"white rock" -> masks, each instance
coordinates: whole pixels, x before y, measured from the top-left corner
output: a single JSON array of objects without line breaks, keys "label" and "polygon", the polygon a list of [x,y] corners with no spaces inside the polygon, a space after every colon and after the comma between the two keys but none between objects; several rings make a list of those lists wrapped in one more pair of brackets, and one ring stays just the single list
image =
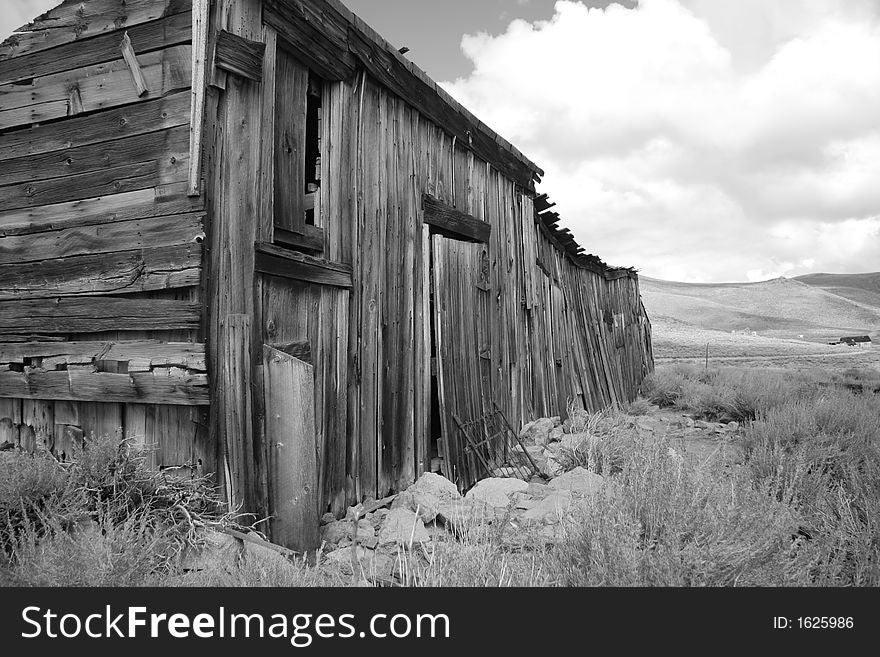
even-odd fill
[{"label": "white rock", "polygon": [[336,567],[343,575],[352,575],[354,571],[360,576],[366,579],[379,578],[387,579],[392,575],[395,563],[393,558],[384,553],[356,546],[353,564],[351,548],[341,549],[324,555],[324,563]]},{"label": "white rock", "polygon": [[430,538],[423,522],[414,512],[409,509],[399,507],[391,510],[385,517],[378,538],[380,544],[404,544],[429,542]]},{"label": "white rock", "polygon": [[538,501],[529,509],[523,515],[523,520],[530,524],[553,524],[559,522],[560,518],[565,515],[571,504],[572,498],[572,492],[569,490],[556,490],[543,499]]},{"label": "white rock", "polygon": [[494,507],[507,507],[510,502],[510,495],[515,492],[525,491],[529,486],[524,480],[509,478],[489,478],[480,481],[465,495],[465,499],[472,500],[479,500]]},{"label": "white rock", "polygon": [[[330,523],[321,527],[321,539],[330,544],[338,543],[344,539],[352,540],[354,535],[354,528],[351,520],[344,520]],[[365,538],[374,535],[374,528],[371,522],[365,518],[358,521],[358,535],[359,539]]]},{"label": "white rock", "polygon": [[548,437],[548,443],[558,442],[562,440],[565,432],[562,426],[556,426],[549,432]]},{"label": "white rock", "polygon": [[520,437],[525,445],[542,445],[547,443],[550,431],[554,429],[558,418],[543,418],[527,423],[520,432]]},{"label": "white rock", "polygon": [[437,519],[449,530],[460,535],[464,534],[470,527],[487,524],[494,521],[496,517],[494,508],[481,501],[469,499],[460,499],[442,504],[438,512]]},{"label": "white rock", "polygon": [[578,467],[570,471],[555,478],[549,482],[548,486],[553,489],[558,490],[565,490],[582,495],[594,494],[599,491],[604,483],[603,477],[582,467]]},{"label": "white rock", "polygon": [[399,495],[392,504],[392,508],[405,508],[417,513],[424,523],[432,522],[435,518],[439,507],[443,502],[460,499],[460,494],[455,484],[444,477],[433,473],[425,472],[418,480]]},{"label": "white rock", "polygon": [[562,474],[564,472],[564,468],[560,461],[553,454],[547,455],[546,464],[544,470],[545,474],[550,477],[555,477]]}]

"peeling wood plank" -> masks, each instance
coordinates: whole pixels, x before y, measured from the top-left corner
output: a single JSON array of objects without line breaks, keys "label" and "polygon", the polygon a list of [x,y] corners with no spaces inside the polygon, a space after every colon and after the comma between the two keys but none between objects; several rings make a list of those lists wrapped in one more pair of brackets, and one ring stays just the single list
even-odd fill
[{"label": "peeling wood plank", "polygon": [[350,288],[352,284],[351,266],[340,263],[332,263],[277,247],[261,243],[256,243],[255,270],[261,273],[291,279],[346,288]]},{"label": "peeling wood plank", "polygon": [[424,213],[424,222],[442,230],[469,241],[488,243],[492,228],[490,224],[449,206],[429,194],[422,194],[422,206]]},{"label": "peeling wood plank", "polygon": [[127,30],[123,35],[120,47],[124,59],[130,71],[139,98],[148,92],[149,88],[145,79],[136,55],[134,51]]},{"label": "peeling wood plank", "polygon": [[188,131],[185,125],[174,128],[108,141],[33,155],[28,155],[7,160],[0,167],[0,187],[12,184],[59,178],[123,166],[134,161],[162,160],[172,164],[171,159],[176,159],[188,151]]},{"label": "peeling wood plank", "polygon": [[66,0],[18,29],[0,45],[0,61],[26,54],[45,50],[74,41],[82,42],[92,37],[137,25],[189,10],[190,0],[87,0]]},{"label": "peeling wood plank", "polygon": [[201,210],[202,202],[198,199],[191,199],[186,196],[186,183],[173,183],[152,188],[29,208],[0,213],[0,237],[29,234],[83,226],[88,226],[161,216],[186,213]]},{"label": "peeling wood plank", "polygon": [[192,38],[191,61],[192,83],[190,98],[190,115],[188,193],[191,197],[200,195],[201,179],[202,142],[204,129],[205,97],[206,89],[208,25],[210,7],[209,0],[195,0],[192,5],[191,15],[192,27]]},{"label": "peeling wood plank", "polygon": [[210,401],[206,374],[192,374],[185,371],[162,373],[142,373],[120,374],[93,371],[87,368],[62,371],[0,372],[0,397],[97,402],[190,405],[207,405]]},{"label": "peeling wood plank", "polygon": [[105,295],[199,285],[201,276],[201,244],[188,244],[169,248],[152,248],[114,253],[82,255],[39,262],[0,265],[0,300],[30,299],[84,295]]},{"label": "peeling wood plank", "polygon": [[264,6],[264,21],[276,30],[285,47],[289,49],[300,60],[325,80],[343,80],[351,78],[355,72],[355,61],[345,45],[346,35],[344,29],[332,31],[331,22],[311,21],[306,12],[307,8],[300,3],[277,2],[273,0],[267,0]]},{"label": "peeling wood plank", "polygon": [[262,366],[266,414],[266,436],[269,458],[268,464],[272,507],[271,529],[273,540],[291,549],[306,552],[316,549],[320,542],[318,532],[319,468],[316,456],[315,433],[314,372],[310,364],[264,345],[263,349]]},{"label": "peeling wood plank", "polygon": [[20,301],[0,301],[0,334],[96,333],[102,331],[146,331],[197,330],[201,319],[202,306],[198,303],[168,299],[132,299],[108,297],[70,297],[57,299],[31,299]]},{"label": "peeling wood plank", "polygon": [[[29,53],[0,62],[0,84],[15,82],[115,60],[120,58],[120,32],[110,32],[81,42],[70,42],[42,51]],[[191,17],[189,10],[135,26],[127,29],[135,54],[140,54],[189,42],[191,38]]]},{"label": "peeling wood plank", "polygon": [[202,372],[206,371],[205,362],[205,343],[177,342],[168,342],[157,340],[101,340],[99,341],[61,341],[0,343],[0,363],[15,363],[24,365],[26,360],[36,358],[43,359],[42,368],[49,369],[44,359],[51,359],[59,364],[89,364],[98,361],[108,361],[125,362],[145,360],[150,368],[157,367],[178,367]]},{"label": "peeling wood plank", "polygon": [[221,29],[216,37],[215,54],[215,66],[231,73],[259,82],[263,79],[262,65],[264,52],[266,47],[265,43],[249,40]]},{"label": "peeling wood plank", "polygon": [[61,121],[0,135],[0,161],[93,144],[188,124],[189,120],[188,93],[182,92],[162,98]]},{"label": "peeling wood plank", "polygon": [[10,236],[0,239],[0,265],[25,262],[48,261],[53,259],[121,252],[140,249],[172,247],[200,243],[204,238],[203,225],[205,214],[192,213],[95,225],[76,227],[19,236]]},{"label": "peeling wood plank", "polygon": [[220,363],[219,379],[221,387],[219,403],[224,427],[226,464],[230,478],[227,482],[229,503],[232,509],[240,505],[246,508],[253,508],[255,491],[251,391],[251,378],[252,374],[250,349],[251,329],[249,316],[241,314],[232,314],[225,317],[221,325],[223,349],[223,357]]},{"label": "peeling wood plank", "polygon": [[0,130],[16,126],[49,121],[70,115],[70,95],[74,89],[79,103],[78,113],[103,110],[144,100],[156,99],[189,88],[191,83],[190,48],[186,44],[142,55],[137,70],[137,82],[142,86],[133,86],[131,82],[132,73],[125,60],[119,59],[43,77],[32,78],[30,84],[12,83],[0,86]]},{"label": "peeling wood plank", "polygon": [[302,233],[295,232],[276,226],[274,228],[274,243],[285,247],[309,250],[319,252],[324,251],[325,233],[323,228],[315,226],[303,225],[302,229]]},{"label": "peeling wood plank", "polygon": [[116,194],[143,189],[185,180],[188,160],[188,155],[184,152],[171,155],[167,161],[143,161],[119,166],[114,168],[49,180],[21,183],[0,187],[0,212],[90,198],[108,194]]},{"label": "peeling wood plank", "polygon": [[272,242],[274,230],[275,138],[275,116],[277,49],[277,33],[271,26],[264,24],[262,37],[265,43],[263,66],[264,76],[261,92],[261,132],[260,171],[258,179],[260,204],[256,239],[266,242]]},{"label": "peeling wood plank", "polygon": [[291,231],[302,232],[305,222],[305,209],[304,202],[305,186],[306,120],[307,105],[308,69],[286,52],[278,49],[276,61],[274,143],[275,162],[274,177],[274,224]]}]

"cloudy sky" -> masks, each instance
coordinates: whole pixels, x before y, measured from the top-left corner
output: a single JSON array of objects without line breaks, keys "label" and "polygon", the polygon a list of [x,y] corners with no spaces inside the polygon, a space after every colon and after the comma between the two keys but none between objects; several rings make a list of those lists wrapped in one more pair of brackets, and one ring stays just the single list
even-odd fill
[{"label": "cloudy sky", "polygon": [[[483,120],[511,141],[547,171],[540,190],[549,193],[562,217],[584,247],[612,264],[633,265],[648,276],[695,282],[755,280],[817,272],[880,271],[880,0],[625,0],[621,3],[536,0],[347,0],[348,5],[394,44],[411,48],[408,55]],[[54,3],[35,0],[5,0],[0,29],[2,35]]]}]

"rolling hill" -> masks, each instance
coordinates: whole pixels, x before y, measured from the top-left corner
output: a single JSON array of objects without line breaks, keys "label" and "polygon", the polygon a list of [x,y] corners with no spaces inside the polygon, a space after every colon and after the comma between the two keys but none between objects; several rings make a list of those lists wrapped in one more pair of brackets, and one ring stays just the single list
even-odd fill
[{"label": "rolling hill", "polygon": [[798,353],[831,350],[827,343],[848,335],[871,335],[875,341],[880,341],[880,273],[851,275],[814,274],[793,279],[782,278],[754,283],[695,284],[660,280],[640,275],[642,298],[652,323],[658,356],[677,346],[691,350],[700,344],[714,343],[721,352],[752,351],[769,354],[778,349]]},{"label": "rolling hill", "polygon": [[853,274],[838,274],[818,273],[795,277],[795,280],[820,288],[837,295],[857,302],[880,307],[880,272],[875,273]]}]

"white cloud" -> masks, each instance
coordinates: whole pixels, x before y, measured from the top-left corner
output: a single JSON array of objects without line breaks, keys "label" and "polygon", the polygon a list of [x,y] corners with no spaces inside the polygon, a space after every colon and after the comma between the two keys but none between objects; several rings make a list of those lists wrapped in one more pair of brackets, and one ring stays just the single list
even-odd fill
[{"label": "white cloud", "polygon": [[880,3],[856,0],[739,0],[735,3],[700,0],[643,0],[636,10],[613,4],[603,11],[565,0],[557,3],[553,19],[535,24],[515,20],[503,35],[466,35],[461,46],[475,67],[469,76],[443,86],[545,168],[547,174],[543,185],[584,247],[614,263],[638,266],[648,275],[701,281],[799,274],[810,270],[859,271],[880,269],[877,226],[880,209]]},{"label": "white cloud", "polygon": [[2,41],[20,27],[24,25],[54,6],[61,4],[61,0],[3,0],[3,10],[0,14],[0,41]]}]

